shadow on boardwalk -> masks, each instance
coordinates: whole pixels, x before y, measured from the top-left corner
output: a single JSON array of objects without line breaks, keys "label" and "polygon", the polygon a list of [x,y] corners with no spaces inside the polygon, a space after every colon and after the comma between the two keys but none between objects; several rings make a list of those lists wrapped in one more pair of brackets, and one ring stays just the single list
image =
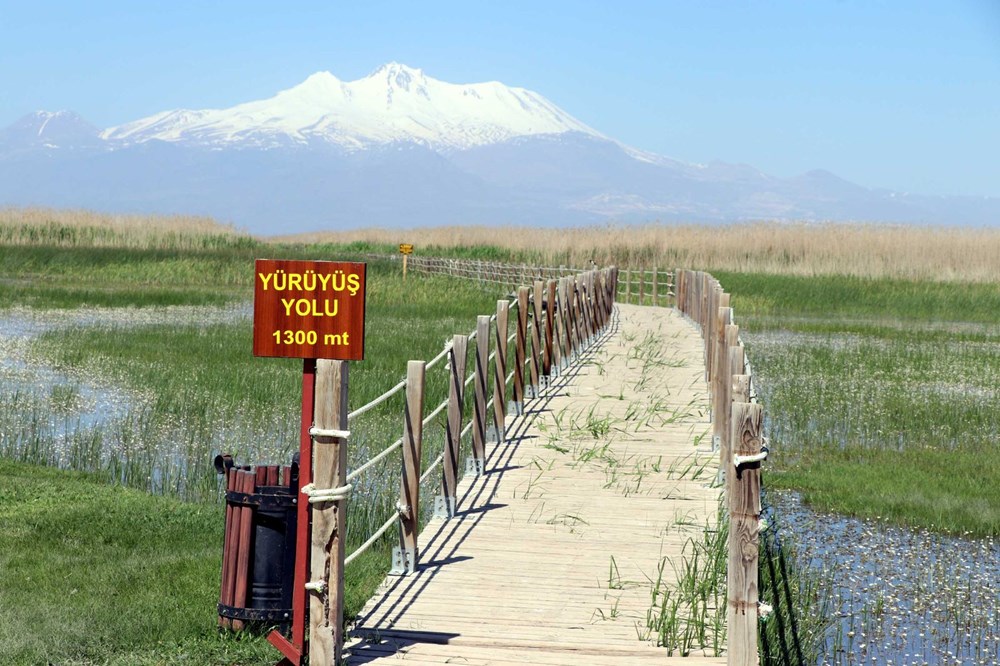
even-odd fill
[{"label": "shadow on boardwalk", "polygon": [[[708,423],[698,411],[679,412],[660,427],[613,430],[583,439],[574,421],[601,409],[610,424],[626,399],[637,404],[657,400],[677,406],[705,401],[698,336],[688,324],[670,310],[622,306],[601,339],[537,398],[526,403],[525,415],[509,420],[505,441],[488,450],[484,473],[478,477],[467,475],[459,486],[458,514],[449,520],[431,519],[420,536],[421,549],[416,573],[403,577],[390,577],[363,610],[352,633],[348,664],[367,664],[385,658],[419,664],[632,664],[673,662],[644,636],[652,582],[662,558],[678,557],[689,534],[684,524],[699,529],[714,518],[719,494],[701,479],[675,478],[667,458],[709,460],[711,452],[697,446]],[[652,330],[684,361],[667,371],[665,397],[654,396],[661,383],[637,387],[631,349]],[[602,459],[588,453],[599,445]],[[633,491],[632,468],[640,475]]]}]

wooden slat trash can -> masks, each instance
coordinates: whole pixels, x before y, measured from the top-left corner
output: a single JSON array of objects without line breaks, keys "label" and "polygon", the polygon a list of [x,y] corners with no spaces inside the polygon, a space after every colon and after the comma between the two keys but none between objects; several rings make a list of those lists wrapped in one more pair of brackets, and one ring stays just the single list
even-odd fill
[{"label": "wooden slat trash can", "polygon": [[292,619],[292,591],[295,556],[296,500],[298,485],[298,466],[297,455],[290,466],[236,466],[229,454],[215,457],[215,469],[225,478],[226,496],[225,523],[220,597],[218,606],[219,624],[239,631],[249,626],[264,628],[278,625],[286,630]]}]

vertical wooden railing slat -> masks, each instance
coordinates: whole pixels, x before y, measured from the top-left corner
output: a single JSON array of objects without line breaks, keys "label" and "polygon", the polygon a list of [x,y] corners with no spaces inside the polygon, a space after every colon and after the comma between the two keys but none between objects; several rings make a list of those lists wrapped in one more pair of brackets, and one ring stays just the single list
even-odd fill
[{"label": "vertical wooden railing slat", "polygon": [[487,419],[487,409],[488,373],[489,367],[488,360],[490,344],[490,316],[481,314],[477,319],[476,342],[476,352],[474,388],[473,458],[475,462],[477,475],[483,473],[485,462],[485,450]]},{"label": "vertical wooden railing slat", "polygon": [[509,308],[509,303],[505,300],[498,300],[494,332],[495,336],[494,383],[493,399],[494,403],[494,425],[496,429],[498,442],[505,442],[506,398],[507,356],[507,347]]},{"label": "vertical wooden railing slat", "polygon": [[466,370],[468,335],[454,335],[452,343],[452,348],[449,354],[449,392],[447,412],[446,441],[443,460],[442,491],[445,512],[448,517],[453,517],[456,511],[458,471],[461,449],[462,418],[464,403],[464,384]]},{"label": "vertical wooden railing slat", "polygon": [[419,517],[419,484],[422,450],[422,435],[425,388],[425,361],[412,360],[407,363],[407,372],[403,426],[403,440],[402,449],[403,465],[399,501],[400,523],[399,540],[400,555],[405,561],[400,569],[404,572],[411,573],[415,571],[419,560],[418,539]]}]

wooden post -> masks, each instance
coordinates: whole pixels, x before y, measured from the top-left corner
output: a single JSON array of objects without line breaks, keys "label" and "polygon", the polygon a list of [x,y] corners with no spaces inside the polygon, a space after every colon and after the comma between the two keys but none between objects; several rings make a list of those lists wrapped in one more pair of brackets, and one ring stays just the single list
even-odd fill
[{"label": "wooden post", "polygon": [[572,314],[573,300],[571,295],[569,278],[563,277],[560,282],[560,294],[562,326],[565,342],[564,367],[568,367],[573,359],[573,353],[574,349],[573,342]]},{"label": "wooden post", "polygon": [[489,351],[490,317],[486,315],[479,315],[477,319],[475,375],[473,382],[474,388],[473,458],[475,462],[477,474],[483,474],[485,461],[485,448],[487,421],[488,362]]},{"label": "wooden post", "polygon": [[514,410],[517,415],[523,414],[524,398],[524,372],[527,338],[527,328],[529,289],[523,286],[518,289],[518,312],[516,338],[515,364],[513,380],[514,386]]},{"label": "wooden post", "polygon": [[[343,644],[344,569],[347,497],[337,500],[312,504],[310,576],[312,582],[324,584],[322,588],[312,590],[309,599],[309,663],[340,664]],[[317,360],[315,398],[315,425],[318,430],[346,430],[348,409],[348,361]],[[336,489],[346,485],[347,463],[347,444],[344,438],[316,435],[314,439],[314,486],[318,489]]]},{"label": "wooden post", "polygon": [[544,369],[546,376],[551,376],[554,359],[556,353],[554,349],[555,325],[556,301],[556,280],[550,279],[546,282],[545,313],[545,343],[544,347],[546,352],[545,356]]},{"label": "wooden post", "polygon": [[728,358],[726,354],[725,337],[725,326],[730,325],[732,314],[731,308],[719,306],[718,311],[713,349],[715,371],[710,389],[712,397],[713,411],[713,446],[721,450],[723,440],[729,432],[727,426],[728,422],[729,404],[728,388],[731,384],[731,376],[729,370]]},{"label": "wooden post", "polygon": [[402,278],[405,283],[407,272],[407,261],[408,255],[403,253],[402,258]]},{"label": "wooden post", "polygon": [[624,302],[626,303],[630,303],[631,272],[630,268],[626,269],[625,289]]},{"label": "wooden post", "polygon": [[557,373],[560,360],[558,340],[556,336],[556,279],[549,279],[547,283],[546,320],[546,342],[545,373],[549,380]]},{"label": "wooden post", "polygon": [[[728,577],[728,664],[732,666],[755,666],[759,663],[758,648],[758,539],[760,506],[760,462],[743,465],[733,470],[728,501],[730,518]],[[732,409],[731,447],[735,454],[744,456],[758,454],[761,450],[762,409],[760,405],[743,402],[735,402]]]},{"label": "wooden post", "polygon": [[597,332],[603,330],[605,323],[605,296],[603,275],[603,271],[594,271],[593,276],[594,310]]},{"label": "wooden post", "polygon": [[655,306],[659,305],[658,300],[658,269],[655,265],[653,268],[652,297],[652,305]]},{"label": "wooden post", "polygon": [[505,441],[506,391],[507,363],[507,347],[509,308],[509,303],[505,300],[497,300],[495,331],[494,388],[493,399],[494,423],[498,443]]},{"label": "wooden post", "polygon": [[542,331],[543,321],[542,303],[543,283],[536,280],[533,284],[532,303],[532,335],[531,339],[532,347],[530,368],[531,380],[531,390],[530,397],[537,397],[540,393],[540,384],[542,372],[541,363],[542,351],[541,346],[543,338]]},{"label": "wooden post", "polygon": [[640,267],[639,272],[639,282],[638,305],[644,305],[645,287],[645,269]]},{"label": "wooden post", "polygon": [[464,390],[468,341],[468,335],[454,335],[452,343],[452,348],[449,357],[450,363],[448,408],[447,406],[446,443],[444,451],[442,484],[443,512],[447,517],[453,517],[456,513],[458,470],[460,455]]},{"label": "wooden post", "polygon": [[[415,572],[419,556],[417,539],[419,526],[419,483],[422,449],[422,428],[425,388],[425,361],[411,360],[407,366],[407,377],[402,450],[403,464],[399,501],[400,520],[399,541],[399,549],[393,558],[398,560],[399,566],[394,566],[394,573],[403,574]],[[337,662],[317,662],[326,664]]]}]

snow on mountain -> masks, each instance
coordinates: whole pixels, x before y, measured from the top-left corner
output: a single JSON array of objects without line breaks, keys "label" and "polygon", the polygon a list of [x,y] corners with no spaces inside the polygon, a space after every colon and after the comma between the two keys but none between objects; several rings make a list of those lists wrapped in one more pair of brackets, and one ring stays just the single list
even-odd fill
[{"label": "snow on mountain", "polygon": [[96,145],[99,141],[99,130],[75,113],[70,111],[38,111],[24,116],[8,127],[0,130],[0,146],[10,149],[53,148],[74,148]]},{"label": "snow on mountain", "polygon": [[429,77],[421,70],[394,62],[382,66],[367,77],[346,83],[327,71],[313,74],[302,83],[268,99],[245,103],[227,109],[168,111],[106,130],[102,135],[105,139],[134,145],[152,140],[219,147],[242,145],[267,148],[323,141],[351,150],[400,141],[420,143],[437,150],[461,149],[502,142],[516,137],[577,132],[604,139],[603,135],[577,120],[540,95],[526,89],[509,87],[497,82],[452,84]]}]

